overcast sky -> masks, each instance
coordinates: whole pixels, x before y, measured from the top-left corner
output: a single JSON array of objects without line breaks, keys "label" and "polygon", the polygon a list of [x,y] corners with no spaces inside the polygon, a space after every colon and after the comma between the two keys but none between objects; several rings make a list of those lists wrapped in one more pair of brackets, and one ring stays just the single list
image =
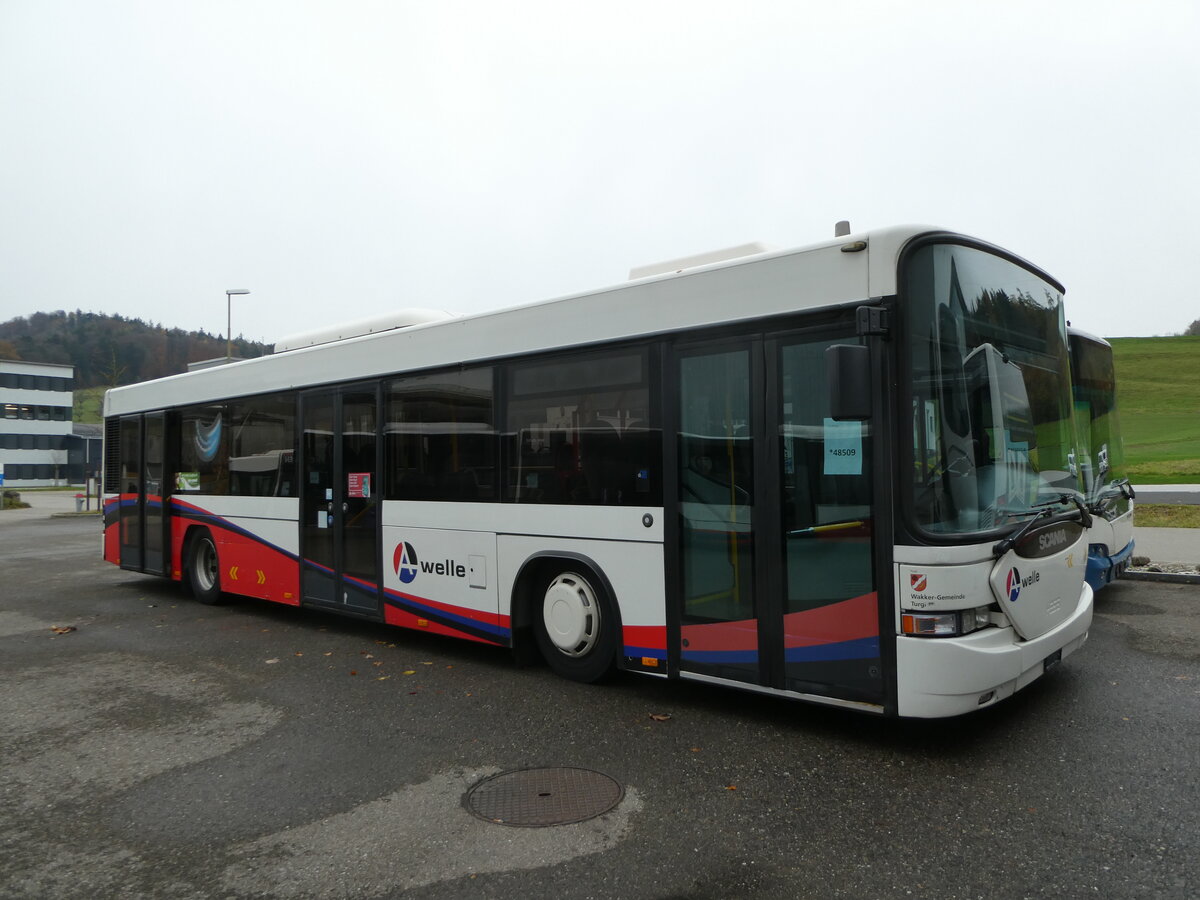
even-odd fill
[{"label": "overcast sky", "polygon": [[1193,0],[942,2],[613,2],[274,2],[203,0],[0,0],[0,319],[58,309],[114,313],[223,335],[228,287],[253,291],[234,300],[233,333],[262,340],[414,305],[471,313],[619,283],[631,266],[756,240],[783,248],[825,239],[843,217],[858,230],[910,222],[933,223],[993,241],[1041,265],[1066,285],[1070,320],[1103,336],[1178,334],[1200,315],[1191,270],[1200,254],[1200,4]]}]

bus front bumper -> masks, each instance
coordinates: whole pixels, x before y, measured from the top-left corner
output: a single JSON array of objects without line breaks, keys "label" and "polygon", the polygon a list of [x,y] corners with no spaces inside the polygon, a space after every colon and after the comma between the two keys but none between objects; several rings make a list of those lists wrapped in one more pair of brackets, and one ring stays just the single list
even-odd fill
[{"label": "bus front bumper", "polygon": [[992,705],[1026,686],[1083,645],[1087,638],[1093,615],[1093,589],[1084,582],[1078,604],[1073,614],[1050,632],[1028,641],[1021,641],[1011,627],[986,629],[961,638],[945,639],[897,636],[897,662],[898,714],[903,717],[933,718],[960,715]]}]

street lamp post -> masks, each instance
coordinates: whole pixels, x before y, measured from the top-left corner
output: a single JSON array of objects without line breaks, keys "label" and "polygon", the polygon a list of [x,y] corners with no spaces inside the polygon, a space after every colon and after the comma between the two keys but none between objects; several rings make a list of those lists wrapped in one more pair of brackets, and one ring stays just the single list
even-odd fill
[{"label": "street lamp post", "polygon": [[227,360],[232,359],[231,328],[231,295],[245,295],[251,292],[247,289],[229,289],[225,291],[227,298]]}]

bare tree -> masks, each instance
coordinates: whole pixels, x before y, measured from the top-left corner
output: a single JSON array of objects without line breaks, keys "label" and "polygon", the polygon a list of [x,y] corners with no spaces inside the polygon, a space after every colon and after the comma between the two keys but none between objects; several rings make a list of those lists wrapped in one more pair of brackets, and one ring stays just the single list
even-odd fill
[{"label": "bare tree", "polygon": [[64,449],[60,450],[53,450],[51,453],[51,462],[54,468],[54,486],[59,486],[59,482],[63,467],[67,466],[68,460],[68,451]]}]

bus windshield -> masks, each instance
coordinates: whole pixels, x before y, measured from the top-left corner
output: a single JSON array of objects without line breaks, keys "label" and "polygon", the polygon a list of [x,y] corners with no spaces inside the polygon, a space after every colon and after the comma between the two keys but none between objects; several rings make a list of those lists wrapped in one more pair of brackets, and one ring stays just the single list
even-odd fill
[{"label": "bus windshield", "polygon": [[1111,345],[1075,332],[1070,334],[1072,382],[1076,422],[1079,434],[1077,461],[1089,504],[1105,515],[1114,517],[1127,513],[1129,506],[1128,494],[1122,489],[1127,474],[1124,468],[1123,443],[1116,403],[1116,382]]},{"label": "bus windshield", "polygon": [[1080,491],[1072,461],[1073,443],[1067,342],[1061,291],[1022,266],[979,249],[953,244],[927,244],[912,252],[906,261],[904,287],[908,331],[912,338],[910,355],[912,428],[912,512],[917,526],[929,532],[950,535],[978,534],[1004,528],[1029,516],[1041,502]]}]

